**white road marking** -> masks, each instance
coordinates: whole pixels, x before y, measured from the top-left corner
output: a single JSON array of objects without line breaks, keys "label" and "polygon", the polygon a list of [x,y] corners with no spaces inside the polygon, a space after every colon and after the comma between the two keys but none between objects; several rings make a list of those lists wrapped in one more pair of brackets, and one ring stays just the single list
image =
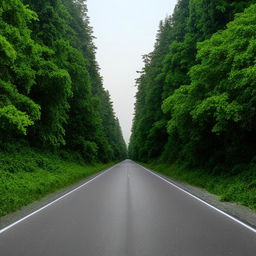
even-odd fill
[{"label": "white road marking", "polygon": [[211,208],[222,214],[236,222],[253,232],[256,233],[256,229],[243,222],[236,218],[228,214],[212,205],[208,203],[196,196],[183,189],[177,185],[166,179],[148,169],[136,163],[139,166],[151,174],[155,176],[164,181],[170,185],[171,185],[187,194],[197,200]]},{"label": "white road marking", "polygon": [[[27,219],[32,216],[40,212],[50,206],[66,197],[72,193],[78,190],[92,182],[96,179],[105,174],[111,170],[115,167],[117,167],[120,163],[116,165],[115,165],[103,172],[99,174],[90,180],[60,197],[51,202],[26,216],[15,222],[0,230],[0,234],[1,234]],[[151,174],[155,176],[169,184],[180,190],[204,204],[222,214],[236,222],[255,233],[256,233],[256,229],[252,227],[232,216],[219,209],[208,203],[199,198],[185,190],[168,180],[155,173],[148,169],[136,163],[139,166]]]},{"label": "white road marking", "polygon": [[78,190],[92,182],[96,179],[105,174],[111,170],[115,167],[117,167],[120,163],[115,165],[110,168],[99,174],[93,178],[86,182],[74,189],[60,197],[42,207],[26,216],[11,224],[0,230],[0,234],[1,234],[10,229],[16,225],[22,222],[32,216],[40,212],[50,206],[68,196],[72,193]]}]

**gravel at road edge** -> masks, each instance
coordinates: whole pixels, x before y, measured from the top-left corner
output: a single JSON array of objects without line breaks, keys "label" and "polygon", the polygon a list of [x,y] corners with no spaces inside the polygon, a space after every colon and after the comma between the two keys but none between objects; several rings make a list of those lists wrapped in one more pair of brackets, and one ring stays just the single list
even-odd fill
[{"label": "gravel at road edge", "polygon": [[181,182],[161,174],[151,169],[147,168],[148,169],[153,172],[166,179],[178,186],[197,197],[212,205],[226,213],[253,227],[256,228],[256,211],[242,205],[240,205],[236,203],[224,202],[220,201],[219,197],[215,195],[210,193],[204,189],[193,186],[188,184],[184,182]]}]

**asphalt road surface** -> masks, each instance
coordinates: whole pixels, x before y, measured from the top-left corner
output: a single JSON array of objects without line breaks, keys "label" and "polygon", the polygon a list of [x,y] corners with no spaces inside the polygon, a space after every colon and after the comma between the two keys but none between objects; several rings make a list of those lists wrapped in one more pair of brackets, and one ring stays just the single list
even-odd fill
[{"label": "asphalt road surface", "polygon": [[59,200],[33,214],[22,221],[0,232],[0,256],[6,256],[230,256],[256,256],[256,235],[255,230],[249,228],[212,208],[141,167],[130,160],[126,160],[95,178],[90,182],[70,193]]}]

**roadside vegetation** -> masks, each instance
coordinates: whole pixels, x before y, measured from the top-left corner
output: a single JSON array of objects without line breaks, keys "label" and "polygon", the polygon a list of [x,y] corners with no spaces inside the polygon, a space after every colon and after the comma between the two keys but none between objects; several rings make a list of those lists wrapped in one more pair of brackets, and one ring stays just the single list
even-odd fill
[{"label": "roadside vegetation", "polygon": [[61,156],[51,154],[48,152],[42,152],[25,146],[9,145],[9,148],[4,151],[0,152],[0,217],[17,210],[28,204],[40,199],[45,196],[67,186],[75,183],[102,170],[115,164],[116,163],[99,164],[101,163],[91,164],[86,164],[81,158],[80,161],[74,161],[69,155]]},{"label": "roadside vegetation", "polygon": [[96,49],[93,41],[94,37],[87,13],[86,0],[0,0],[0,7],[0,216],[7,214],[54,191],[77,181],[105,168],[115,162],[126,158],[126,147],[118,120],[115,115],[109,93],[104,88],[97,61],[95,57]]},{"label": "roadside vegetation", "polygon": [[137,81],[138,92],[136,96],[135,115],[129,149],[130,158],[145,163],[156,163],[155,169],[198,186],[201,186],[227,200],[239,202],[255,209],[256,197],[256,160],[256,92],[255,88],[256,74],[255,64],[256,58],[256,1],[234,1],[224,0],[220,1],[200,0],[179,0],[172,16],[168,17],[160,23],[154,51],[144,56],[145,65]]}]

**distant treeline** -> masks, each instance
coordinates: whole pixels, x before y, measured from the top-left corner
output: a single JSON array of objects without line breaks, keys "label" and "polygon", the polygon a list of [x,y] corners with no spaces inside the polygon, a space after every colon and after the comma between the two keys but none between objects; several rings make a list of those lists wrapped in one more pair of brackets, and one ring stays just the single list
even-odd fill
[{"label": "distant treeline", "polygon": [[161,22],[153,52],[144,56],[145,65],[137,81],[137,89],[135,115],[129,149],[131,159],[147,162],[181,163],[191,167],[198,167],[210,170],[214,173],[227,171],[231,173],[236,173],[244,170],[247,166],[256,164],[256,41],[256,1],[206,0],[179,0],[173,14]]},{"label": "distant treeline", "polygon": [[0,0],[0,145],[1,151],[13,143],[19,143],[49,151],[58,152],[64,156],[72,155],[76,159],[81,159],[87,162],[108,162],[122,159],[126,157],[126,146],[124,142],[118,120],[115,116],[109,94],[103,87],[98,65],[95,58],[95,49],[93,33],[89,23],[86,4],[85,0]]}]

